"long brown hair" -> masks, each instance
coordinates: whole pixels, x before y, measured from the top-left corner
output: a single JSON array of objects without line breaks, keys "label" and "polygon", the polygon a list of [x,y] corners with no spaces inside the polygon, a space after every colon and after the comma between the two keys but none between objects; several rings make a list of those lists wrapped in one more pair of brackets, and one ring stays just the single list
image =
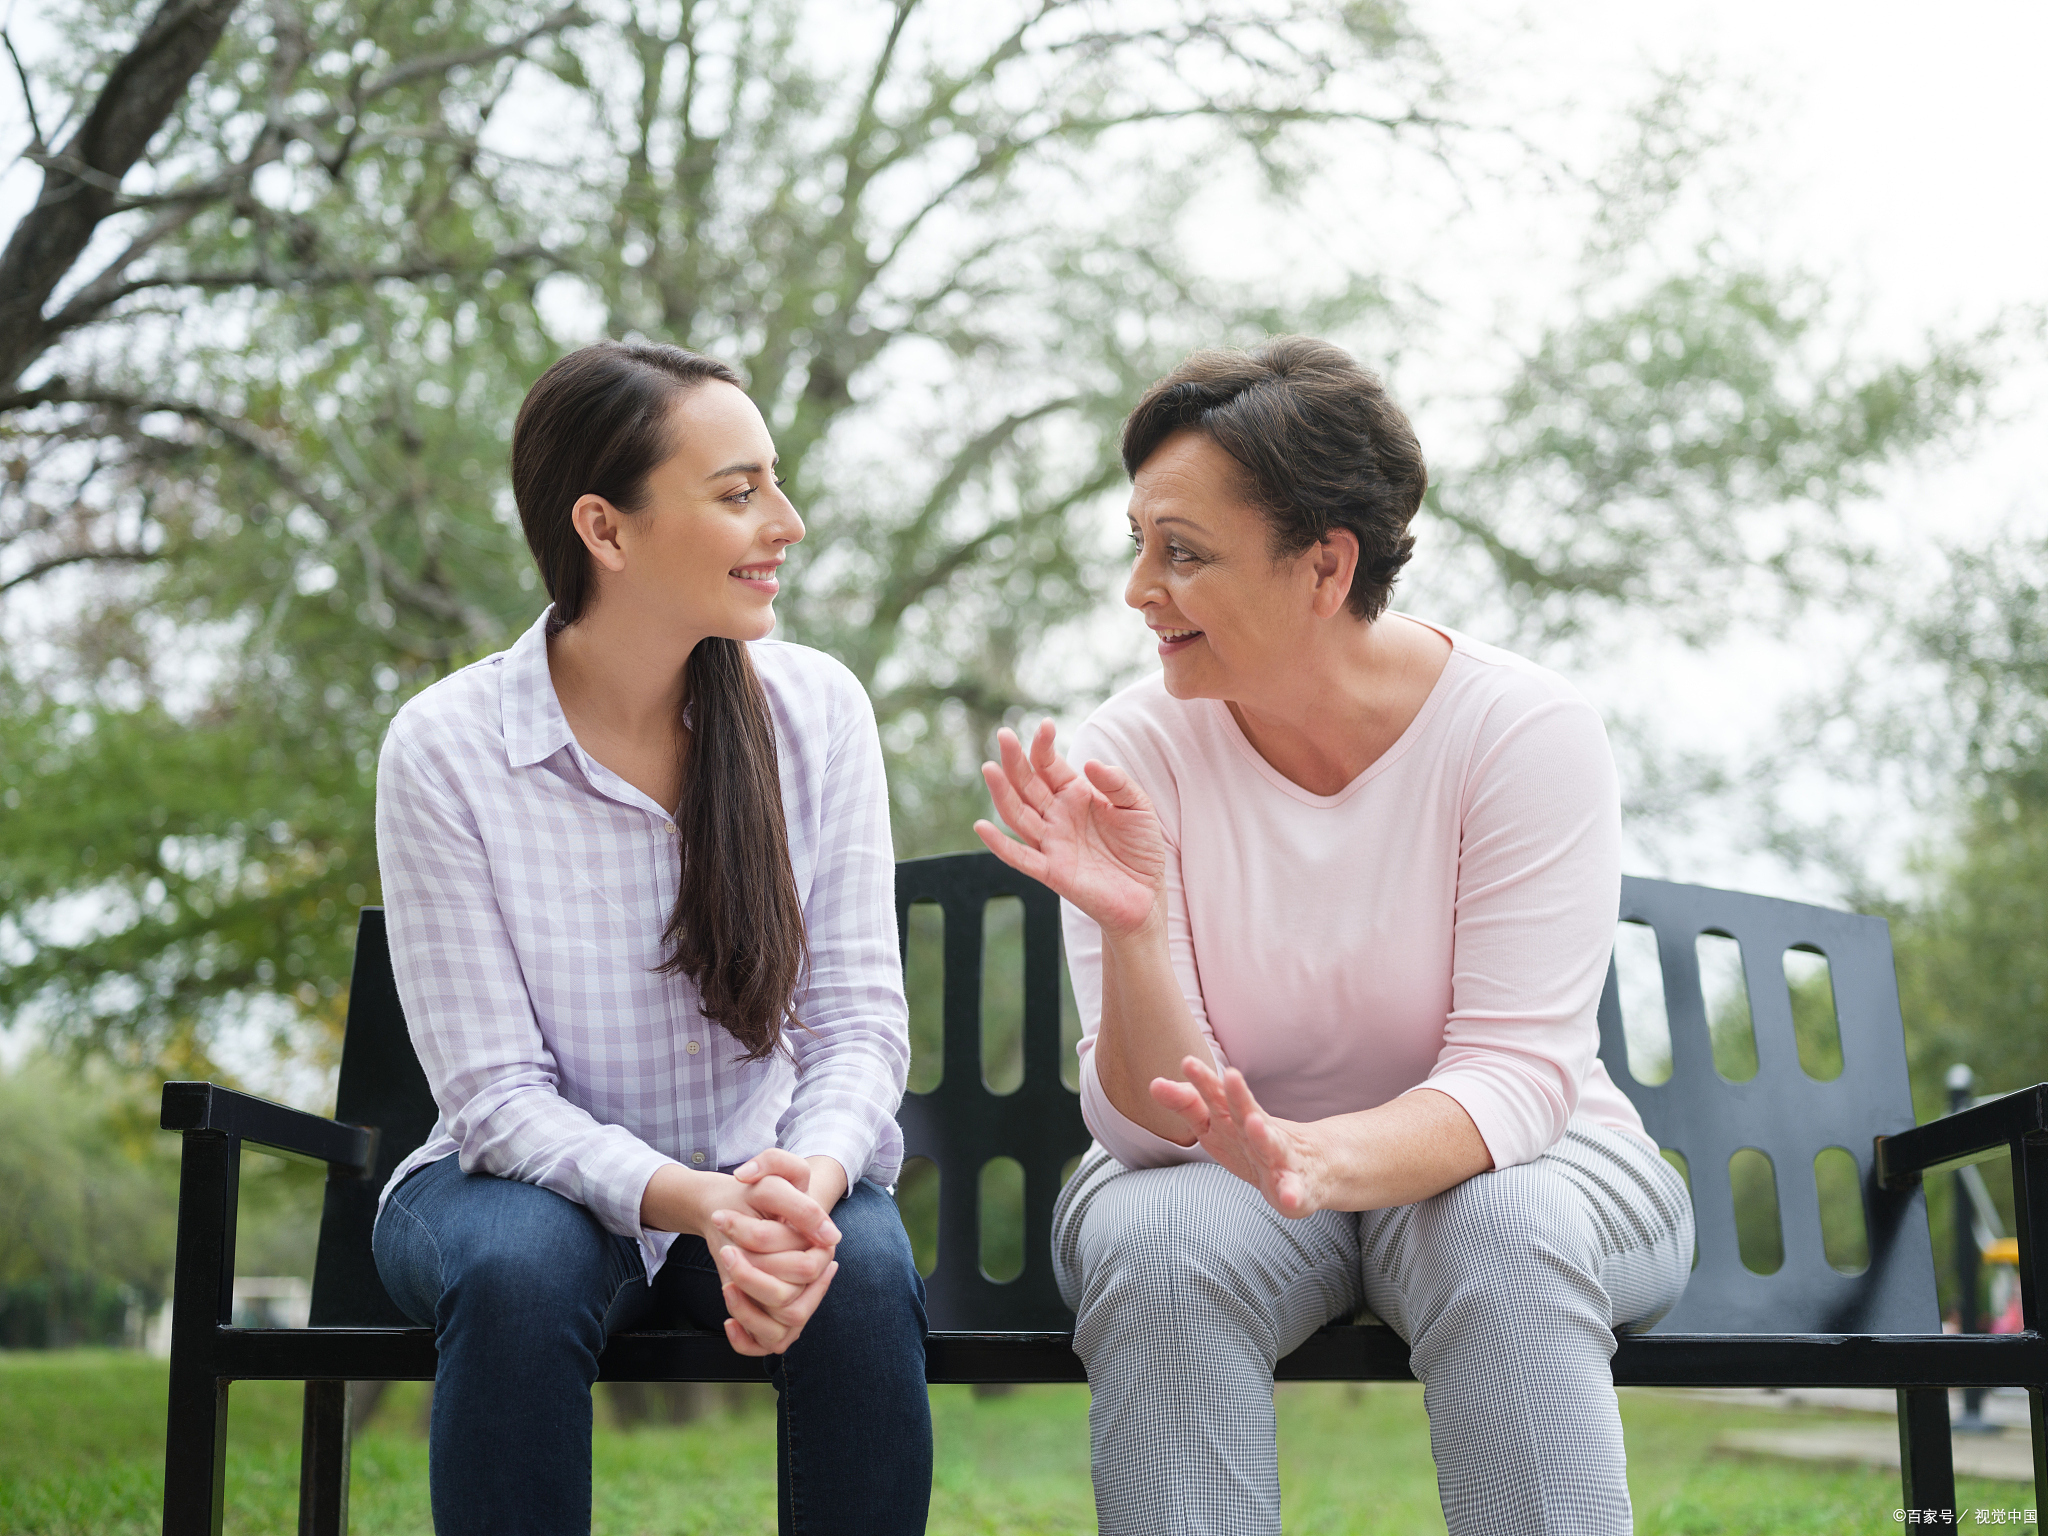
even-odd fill
[{"label": "long brown hair", "polygon": [[[687,663],[677,728],[683,787],[677,818],[680,865],[676,902],[663,932],[663,973],[686,975],[698,988],[702,1013],[726,1029],[756,1062],[777,1050],[808,955],[804,920],[790,860],[774,733],[767,698],[742,642],[712,636],[697,643]],[[740,376],[724,363],[667,344],[605,341],[573,352],[552,365],[530,389],[516,420],[510,453],[513,488],[525,535],[552,601],[551,634],[579,620],[592,596],[591,559],[572,523],[571,510],[581,495],[597,495],[628,514],[641,510],[649,474],[677,449],[674,407],[684,395],[712,380],[741,386]]]}]

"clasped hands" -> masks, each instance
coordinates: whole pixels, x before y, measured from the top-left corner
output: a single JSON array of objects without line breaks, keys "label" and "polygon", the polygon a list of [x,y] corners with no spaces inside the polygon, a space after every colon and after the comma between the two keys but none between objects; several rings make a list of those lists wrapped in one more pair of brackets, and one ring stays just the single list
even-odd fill
[{"label": "clasped hands", "polygon": [[835,1256],[841,1234],[828,1213],[846,1191],[845,1175],[833,1158],[805,1159],[783,1149],[770,1147],[729,1174],[689,1172],[672,1163],[657,1172],[643,1200],[643,1221],[655,1229],[694,1233],[703,1238],[717,1267],[728,1317],[722,1326],[736,1352],[757,1357],[782,1353],[796,1342],[838,1269]]}]

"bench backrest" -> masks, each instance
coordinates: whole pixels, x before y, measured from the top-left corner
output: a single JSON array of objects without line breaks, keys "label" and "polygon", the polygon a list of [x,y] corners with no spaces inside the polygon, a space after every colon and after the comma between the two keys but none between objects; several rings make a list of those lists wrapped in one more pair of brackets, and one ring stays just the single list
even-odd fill
[{"label": "bench backrest", "polygon": [[[1671,1079],[1648,1087],[1631,1078],[1613,970],[1600,1009],[1603,1059],[1661,1144],[1684,1155],[1693,1187],[1700,1242],[1696,1280],[1660,1332],[1906,1332],[1938,1329],[1929,1235],[1921,1192],[1885,1193],[1873,1181],[1871,1137],[1913,1124],[1887,929],[1881,920],[1745,895],[1632,879],[1624,882],[1622,916],[1657,930],[1671,1040]],[[1001,1332],[1059,1331],[1072,1325],[1051,1278],[1051,1212],[1064,1168],[1089,1142],[1074,1093],[1062,1083],[1060,946],[1057,898],[983,851],[906,861],[897,867],[898,920],[907,947],[913,903],[932,902],[943,910],[943,1061],[935,1088],[907,1096],[900,1115],[909,1156],[930,1159],[939,1169],[937,1264],[927,1283],[934,1329]],[[379,1128],[376,1165],[368,1178],[329,1178],[311,1305],[313,1325],[404,1325],[377,1278],[368,1243],[377,1193],[397,1163],[430,1132],[436,1111],[408,1038],[392,975],[381,909],[362,913],[336,1109],[338,1119]],[[1022,1084],[1005,1094],[987,1088],[981,1064],[984,908],[999,897],[1020,898],[1024,915]],[[1750,1081],[1732,1084],[1715,1069],[1694,944],[1703,932],[1726,934],[1742,944],[1760,1068]],[[1828,1083],[1810,1079],[1797,1061],[1782,953],[1798,946],[1827,956],[1841,1035],[1842,1074]],[[1728,1160],[1744,1146],[1764,1151],[1776,1168],[1786,1261],[1768,1277],[1745,1269],[1738,1254]],[[1854,1277],[1829,1267],[1822,1247],[1813,1157],[1837,1145],[1854,1157],[1862,1179],[1872,1264]],[[1022,1163],[1024,1195],[1023,1266],[1013,1280],[993,1281],[980,1268],[980,1172],[998,1156]]]},{"label": "bench backrest", "polygon": [[[1833,1333],[1940,1331],[1930,1236],[1922,1190],[1885,1191],[1874,1177],[1874,1138],[1915,1124],[1888,928],[1883,919],[1746,894],[1629,877],[1623,883],[1621,918],[1655,931],[1670,1044],[1670,1078],[1648,1086],[1631,1076],[1615,969],[1611,967],[1599,1011],[1602,1060],[1660,1145],[1683,1156],[1692,1190],[1698,1240],[1694,1280],[1658,1332]],[[1698,954],[1701,935],[1719,935],[1739,943],[1757,1068],[1747,1081],[1730,1081],[1716,1067]],[[1831,1080],[1815,1080],[1800,1063],[1784,956],[1794,950],[1825,957],[1840,1041],[1841,1072]],[[1730,1160],[1744,1148],[1767,1155],[1775,1178],[1783,1252],[1782,1267],[1767,1275],[1745,1267],[1738,1246]],[[1837,1147],[1855,1159],[1871,1262],[1858,1274],[1846,1274],[1830,1265],[1823,1240],[1815,1158]]]}]

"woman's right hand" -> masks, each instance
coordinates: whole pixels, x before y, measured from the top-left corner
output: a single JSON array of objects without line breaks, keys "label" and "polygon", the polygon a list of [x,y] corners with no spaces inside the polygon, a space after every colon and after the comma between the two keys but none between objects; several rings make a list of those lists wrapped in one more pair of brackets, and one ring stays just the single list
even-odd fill
[{"label": "woman's right hand", "polygon": [[802,1158],[773,1147],[751,1160],[760,1170],[749,1183],[723,1173],[696,1173],[671,1163],[656,1172],[642,1201],[643,1223],[657,1229],[692,1233],[704,1239],[717,1267],[728,1314],[724,1331],[737,1353],[753,1356],[781,1353],[795,1343],[837,1271],[834,1255],[841,1234],[825,1210],[808,1195],[809,1166]]},{"label": "woman's right hand", "polygon": [[974,829],[988,848],[1012,867],[1048,886],[1096,922],[1109,938],[1134,934],[1164,911],[1165,841],[1156,812],[1130,775],[1111,765],[1090,761],[1078,773],[1055,753],[1053,721],[1041,721],[1027,755],[1016,735],[1005,727],[997,733],[1002,763],[983,763],[982,772],[998,812],[1016,835],[1012,838],[988,821],[976,821]]}]

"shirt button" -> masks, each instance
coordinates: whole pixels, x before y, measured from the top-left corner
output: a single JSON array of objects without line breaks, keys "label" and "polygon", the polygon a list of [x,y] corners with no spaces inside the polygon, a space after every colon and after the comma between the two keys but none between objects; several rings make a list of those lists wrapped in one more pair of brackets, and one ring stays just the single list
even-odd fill
[{"label": "shirt button", "polygon": [[702,1165],[706,1160],[706,1155],[703,1151],[692,1152],[691,1161],[693,1165]]},{"label": "shirt button", "polygon": [[699,1042],[694,1039],[686,1043],[686,1053],[693,1056],[699,1053],[701,1047]]},{"label": "shirt button", "polygon": [[676,826],[671,822],[665,822],[663,825],[663,831],[669,835],[675,835],[677,830]]}]

